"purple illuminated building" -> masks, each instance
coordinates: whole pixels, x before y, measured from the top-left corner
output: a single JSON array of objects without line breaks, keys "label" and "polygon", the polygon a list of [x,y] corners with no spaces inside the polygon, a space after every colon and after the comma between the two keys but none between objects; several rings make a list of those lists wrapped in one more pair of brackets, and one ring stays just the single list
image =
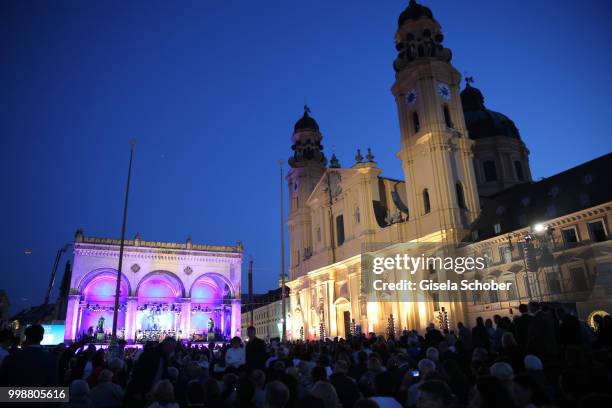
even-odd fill
[{"label": "purple illuminated building", "polygon": [[[169,335],[179,338],[200,341],[227,339],[234,336],[240,336],[240,287],[243,250],[240,242],[235,246],[220,246],[193,244],[190,239],[183,243],[144,241],[137,235],[134,240],[125,240],[118,319],[118,336],[130,342],[143,341]],[[115,239],[86,237],[80,229],[75,236],[74,249],[74,263],[67,309],[65,340],[69,341],[89,335],[101,341],[111,334],[120,240]]]}]

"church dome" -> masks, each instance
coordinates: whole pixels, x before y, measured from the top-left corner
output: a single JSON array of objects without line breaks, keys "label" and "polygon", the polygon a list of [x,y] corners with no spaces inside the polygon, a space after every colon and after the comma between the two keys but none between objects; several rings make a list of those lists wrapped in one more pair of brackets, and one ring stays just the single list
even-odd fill
[{"label": "church dome", "polygon": [[503,136],[520,140],[520,134],[513,121],[504,114],[487,109],[484,104],[484,98],[480,90],[471,86],[468,81],[465,88],[461,93],[461,97],[464,113],[465,122],[471,139],[479,139],[488,137]]},{"label": "church dome", "polygon": [[398,26],[402,26],[405,21],[412,20],[417,20],[424,16],[433,20],[433,15],[431,11],[428,7],[419,4],[414,0],[410,0],[408,7],[401,13],[398,19]]},{"label": "church dome", "polygon": [[306,106],[304,106],[304,113],[302,117],[295,123],[294,130],[296,132],[302,130],[312,130],[319,131],[319,126],[315,119],[309,116],[310,109]]}]

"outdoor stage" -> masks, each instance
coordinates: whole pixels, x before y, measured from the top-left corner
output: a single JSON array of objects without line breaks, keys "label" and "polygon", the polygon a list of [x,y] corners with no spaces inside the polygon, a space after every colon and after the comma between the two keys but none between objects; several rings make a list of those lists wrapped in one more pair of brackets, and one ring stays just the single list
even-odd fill
[{"label": "outdoor stage", "polygon": [[[117,335],[130,343],[143,343],[147,341],[158,341],[168,336],[189,341],[205,342],[226,340],[240,334],[240,277],[242,258],[242,247],[195,245],[189,241],[183,244],[152,242],[137,239],[126,241],[121,280],[117,325]],[[109,339],[112,331],[117,273],[114,267],[118,261],[119,240],[85,237],[77,231],[74,247],[74,265],[67,311],[65,341],[86,338],[102,344]]]},{"label": "outdoor stage", "polygon": [[[96,350],[103,349],[107,349],[110,347],[110,343],[98,343],[94,342],[92,343],[87,343],[77,350],[77,352],[84,350],[90,346],[95,346]],[[197,348],[201,349],[205,347],[209,348],[210,344],[209,342],[189,342],[183,341],[183,345],[187,345],[191,348]],[[133,343],[125,346],[125,350],[133,350],[131,349],[142,350],[146,344],[143,343]],[[226,343],[223,341],[215,341],[214,344],[214,349],[219,349]]]}]

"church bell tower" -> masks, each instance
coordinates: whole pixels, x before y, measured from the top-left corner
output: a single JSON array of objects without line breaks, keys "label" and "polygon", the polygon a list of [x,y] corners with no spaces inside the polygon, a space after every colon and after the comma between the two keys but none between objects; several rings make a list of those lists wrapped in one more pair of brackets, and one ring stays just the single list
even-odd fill
[{"label": "church bell tower", "polygon": [[292,146],[293,154],[288,161],[291,168],[287,175],[287,179],[289,195],[289,217],[288,224],[290,240],[290,279],[292,280],[306,272],[303,268],[303,261],[309,258],[313,250],[312,224],[310,212],[307,201],[314,188],[326,170],[327,160],[323,152],[322,139],[318,124],[310,115],[310,109],[305,105],[303,115],[295,124],[292,139]]},{"label": "church bell tower", "polygon": [[438,233],[442,234],[449,240],[462,240],[466,235],[470,225],[479,214],[480,207],[474,170],[472,162],[472,142],[468,137],[461,102],[459,88],[461,76],[451,63],[452,52],[443,46],[443,36],[440,25],[434,18],[430,9],[412,0],[399,18],[395,41],[396,49],[398,53],[393,65],[396,73],[396,79],[391,89],[397,103],[401,137],[401,146],[398,156],[401,160],[406,182],[410,218],[419,237],[433,237]]}]

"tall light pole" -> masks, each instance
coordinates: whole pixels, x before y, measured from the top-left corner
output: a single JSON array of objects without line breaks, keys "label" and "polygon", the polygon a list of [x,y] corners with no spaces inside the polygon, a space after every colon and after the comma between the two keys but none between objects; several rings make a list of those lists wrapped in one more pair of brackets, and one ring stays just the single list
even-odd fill
[{"label": "tall light pole", "polygon": [[126,188],[125,195],[123,215],[119,256],[118,269],[116,283],[115,299],[113,316],[112,339],[116,340],[117,331],[118,315],[120,291],[123,257],[125,238],[125,233],[127,218],[128,202],[131,177],[132,164],[134,151],[134,147],[136,143],[135,139],[131,139],[129,143],[130,145],[130,155]]},{"label": "tall light pole", "polygon": [[254,316],[253,293],[253,259],[251,255],[249,258],[248,282],[248,298],[249,322],[249,326],[254,326]]},{"label": "tall light pole", "polygon": [[280,171],[280,217],[281,239],[281,296],[282,318],[282,334],[281,341],[286,341],[286,310],[285,287],[285,256],[284,219],[283,186],[284,181],[283,172],[283,160],[279,161]]}]

